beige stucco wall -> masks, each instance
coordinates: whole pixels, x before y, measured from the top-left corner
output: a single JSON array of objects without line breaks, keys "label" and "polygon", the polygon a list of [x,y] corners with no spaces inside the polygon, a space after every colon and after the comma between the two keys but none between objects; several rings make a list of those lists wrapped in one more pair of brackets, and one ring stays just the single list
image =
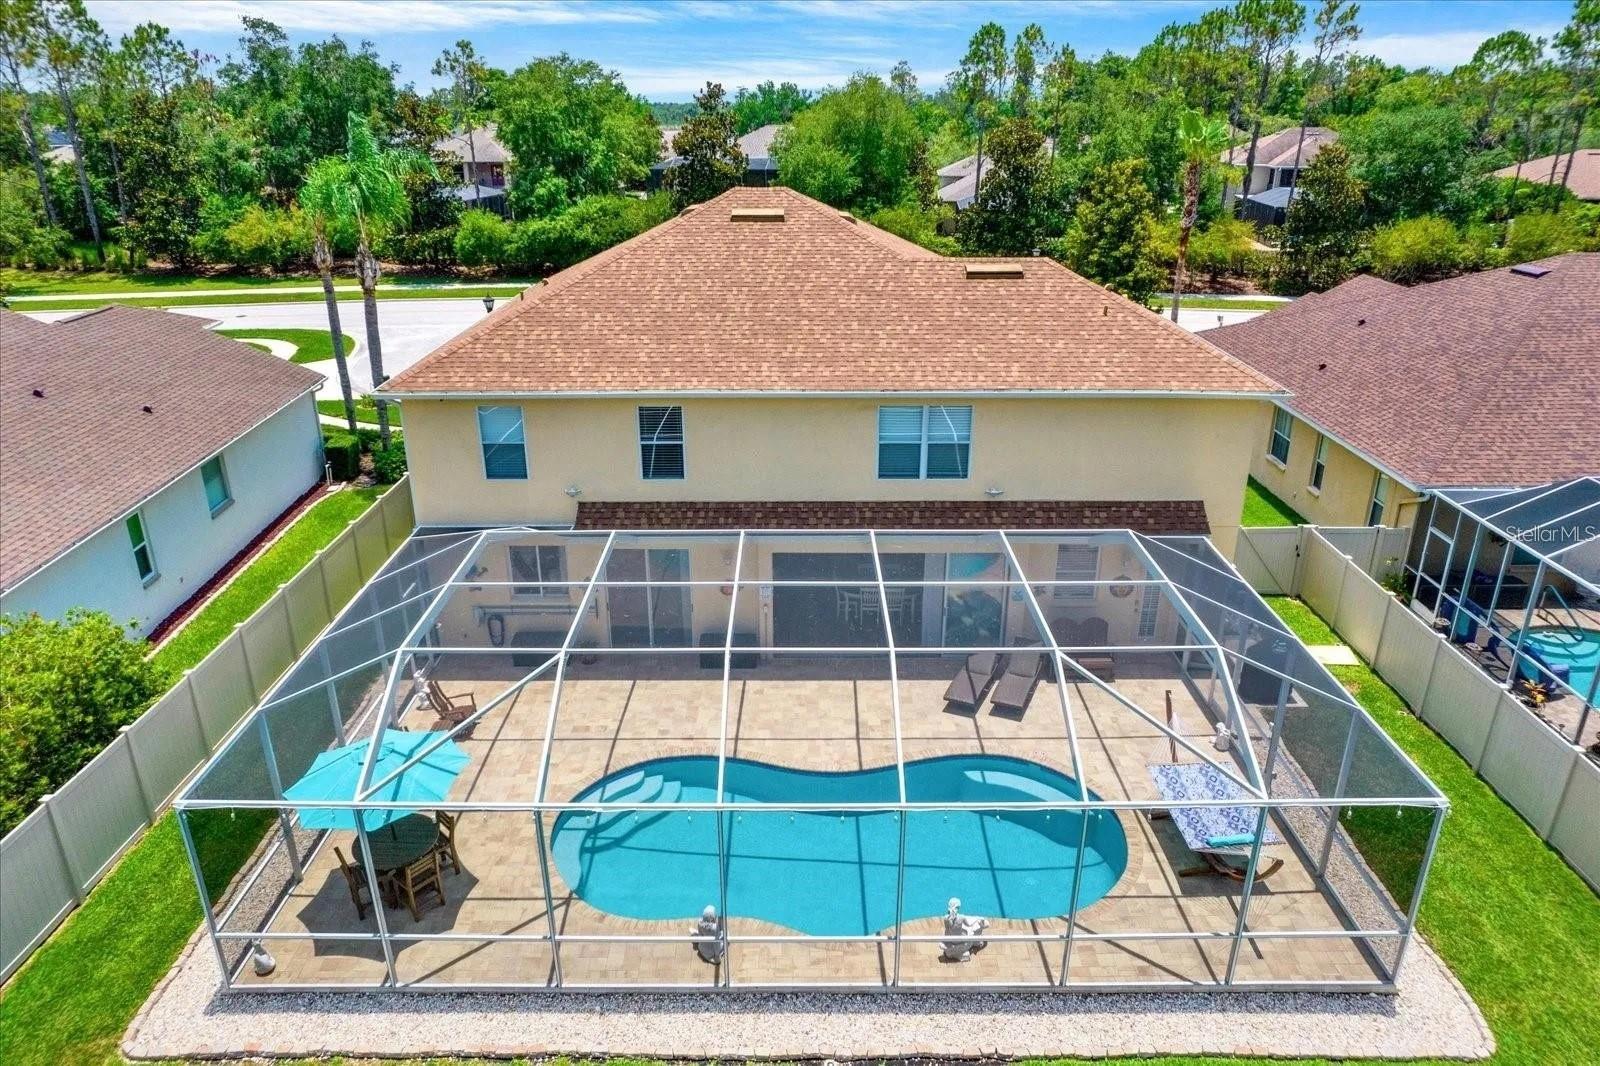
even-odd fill
[{"label": "beige stucco wall", "polygon": [[[422,523],[568,523],[576,516],[576,501],[563,490],[576,485],[585,500],[984,499],[986,487],[1004,488],[1004,499],[1202,499],[1218,546],[1230,554],[1238,527],[1245,474],[1265,432],[1270,407],[1262,401],[1206,399],[974,399],[970,478],[959,480],[879,480],[876,475],[877,399],[751,398],[663,400],[566,399],[522,400],[529,467],[527,480],[491,481],[483,476],[473,400],[405,400],[405,435],[418,520]],[[636,410],[639,403],[682,402],[685,424],[686,477],[681,481],[646,481],[640,476]]]},{"label": "beige stucco wall", "polygon": [[[1293,417],[1290,449],[1287,464],[1279,464],[1269,453],[1271,425],[1270,416],[1253,444],[1250,468],[1251,475],[1297,511],[1309,524],[1337,526],[1366,525],[1368,508],[1378,472],[1374,466],[1333,439],[1329,439],[1324,478],[1320,492],[1309,486],[1318,433],[1316,427]],[[1383,524],[1398,525],[1402,509],[1416,494],[1391,478]]]}]

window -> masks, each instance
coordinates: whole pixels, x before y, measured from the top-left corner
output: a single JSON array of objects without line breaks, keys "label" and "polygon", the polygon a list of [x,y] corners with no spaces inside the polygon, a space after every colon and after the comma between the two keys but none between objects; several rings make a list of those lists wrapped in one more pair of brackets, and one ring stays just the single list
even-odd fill
[{"label": "window", "polygon": [[1390,481],[1388,477],[1380,472],[1376,476],[1366,524],[1370,526],[1377,526],[1382,525],[1387,505]]},{"label": "window", "polygon": [[1326,436],[1318,433],[1312,466],[1309,485],[1311,489],[1320,492],[1322,488],[1326,469],[1326,461],[1328,445],[1328,440]]},{"label": "window", "polygon": [[[564,580],[564,550],[558,546],[512,546],[508,548],[510,569],[513,581],[531,583],[515,585],[512,593],[517,596],[535,596],[568,598],[568,589],[558,584]],[[552,583],[547,585],[538,582]]]},{"label": "window", "polygon": [[1161,600],[1161,588],[1156,585],[1143,586],[1143,594],[1140,606],[1137,627],[1137,637],[1143,640],[1152,639],[1156,636],[1158,612]]},{"label": "window", "polygon": [[[1055,581],[1096,581],[1099,576],[1099,545],[1068,545],[1058,545]],[[1064,586],[1057,584],[1052,592],[1055,600],[1090,601],[1095,599],[1098,586],[1090,585]]]},{"label": "window", "polygon": [[127,517],[126,524],[138,576],[145,585],[149,585],[158,577],[142,514],[136,511]]},{"label": "window", "polygon": [[685,473],[683,416],[681,406],[640,406],[637,411],[642,475],[643,479],[684,479]]},{"label": "window", "polygon": [[486,479],[495,480],[528,478],[522,408],[513,406],[481,406],[476,409]]},{"label": "window", "polygon": [[1289,456],[1292,428],[1292,417],[1286,409],[1279,408],[1274,412],[1269,449],[1269,455],[1281,464],[1286,464]]},{"label": "window", "polygon": [[221,456],[216,456],[201,465],[200,471],[208,507],[212,516],[216,515],[231,503],[232,499],[222,462]]},{"label": "window", "polygon": [[878,424],[878,476],[882,479],[963,479],[968,476],[971,440],[972,408],[968,405],[896,406],[880,406]]}]

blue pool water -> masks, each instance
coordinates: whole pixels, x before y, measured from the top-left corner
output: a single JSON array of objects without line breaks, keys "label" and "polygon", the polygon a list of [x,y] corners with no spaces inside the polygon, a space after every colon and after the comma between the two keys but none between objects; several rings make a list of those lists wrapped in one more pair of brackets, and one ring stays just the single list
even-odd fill
[{"label": "blue pool water", "polygon": [[1600,667],[1600,631],[1578,631],[1555,627],[1536,627],[1527,630],[1525,641],[1537,650],[1551,664],[1567,664],[1571,672],[1571,684],[1580,699],[1586,696],[1593,685],[1597,671]]},{"label": "blue pool water", "polygon": [[[816,936],[878,933],[894,925],[899,838],[897,813],[761,811],[760,805],[788,802],[895,802],[898,792],[894,768],[842,773],[807,772],[731,758],[725,767],[729,801],[751,809],[722,813],[729,855],[727,895],[729,915],[761,919]],[[655,811],[565,812],[554,823],[552,852],[560,874],[585,902],[608,913],[643,919],[691,919],[717,900],[717,814],[670,809],[670,805],[715,800],[717,761],[714,757],[683,757],[642,762],[594,783],[575,800],[662,805]],[[965,913],[1021,919],[1064,915],[1069,909],[1083,813],[1071,812],[911,812],[906,829],[905,918],[943,915],[949,897],[961,897]],[[958,756],[909,762],[905,767],[907,795],[912,802],[1010,802],[1077,799],[1081,788],[1074,779],[1027,760],[996,756]],[[1103,897],[1121,877],[1127,862],[1127,840],[1113,812],[1091,812],[1078,900],[1081,907]]]}]

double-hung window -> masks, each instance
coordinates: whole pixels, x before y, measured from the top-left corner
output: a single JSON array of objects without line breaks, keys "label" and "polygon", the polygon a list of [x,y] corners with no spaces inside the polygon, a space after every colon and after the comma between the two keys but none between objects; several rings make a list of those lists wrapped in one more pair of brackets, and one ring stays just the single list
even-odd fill
[{"label": "double-hung window", "polygon": [[1388,499],[1390,480],[1386,475],[1380,472],[1376,475],[1366,523],[1369,526],[1382,526]]},{"label": "double-hung window", "polygon": [[[1058,546],[1055,574],[1055,580],[1059,582],[1096,581],[1099,577],[1099,545],[1072,545],[1064,544]],[[1069,601],[1091,601],[1095,599],[1098,585],[1056,585],[1053,590],[1054,599]]]},{"label": "double-hung window", "polygon": [[649,480],[672,480],[685,478],[684,428],[682,406],[639,406],[637,414],[642,478]]},{"label": "double-hung window", "polygon": [[1286,409],[1278,408],[1274,411],[1269,447],[1269,455],[1281,464],[1287,464],[1290,450],[1293,418]]},{"label": "double-hung window", "polygon": [[1309,487],[1319,492],[1322,490],[1326,469],[1326,463],[1328,447],[1328,439],[1325,435],[1318,433],[1310,475]]},{"label": "double-hung window", "polygon": [[1161,600],[1161,587],[1157,585],[1145,585],[1143,589],[1136,630],[1138,639],[1145,640],[1152,639],[1156,636],[1158,616]]},{"label": "double-hung window", "polygon": [[478,406],[477,417],[485,477],[492,480],[527,479],[527,461],[522,409],[518,406]]},{"label": "double-hung window", "polygon": [[208,508],[213,517],[233,502],[221,456],[216,456],[201,465],[200,470]]},{"label": "double-hung window", "polygon": [[878,409],[878,475],[880,479],[963,479],[969,476],[972,418],[971,405],[885,405]]},{"label": "double-hung window", "polygon": [[133,557],[138,575],[143,584],[148,585],[155,581],[158,575],[142,513],[135,512],[128,516],[125,522]]},{"label": "double-hung window", "polygon": [[560,584],[564,579],[564,550],[559,546],[510,546],[508,550],[511,575],[514,582],[513,595],[520,597],[550,597],[567,598],[568,588]]}]

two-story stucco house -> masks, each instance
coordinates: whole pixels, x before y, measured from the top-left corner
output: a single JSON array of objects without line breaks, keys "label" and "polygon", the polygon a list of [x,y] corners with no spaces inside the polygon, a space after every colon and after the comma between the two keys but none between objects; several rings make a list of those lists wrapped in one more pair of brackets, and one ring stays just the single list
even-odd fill
[{"label": "two-story stucco house", "polygon": [[314,398],[321,375],[212,332],[204,319],[143,308],[111,306],[52,324],[0,311],[0,612],[60,617],[73,607],[104,610],[142,636],[157,628],[317,483],[324,467]]},{"label": "two-story stucco house", "polygon": [[418,522],[427,525],[538,523],[622,528],[784,526],[1136,528],[1151,532],[1209,532],[1226,552],[1236,537],[1246,471],[1281,389],[1263,375],[1161,318],[1045,259],[944,258],[787,189],[736,188],[532,288],[387,383],[381,391],[403,403]]}]

